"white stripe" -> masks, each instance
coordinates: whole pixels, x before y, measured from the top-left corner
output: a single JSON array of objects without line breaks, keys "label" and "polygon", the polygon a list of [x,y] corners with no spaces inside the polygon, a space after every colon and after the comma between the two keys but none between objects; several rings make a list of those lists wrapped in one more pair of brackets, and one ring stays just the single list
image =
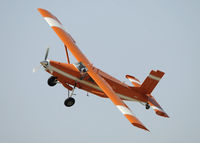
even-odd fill
[{"label": "white stripe", "polygon": [[161,108],[154,106],[151,107],[155,110],[158,110],[164,112]]},{"label": "white stripe", "polygon": [[[57,69],[57,68],[50,65],[50,63],[47,67],[48,70],[50,71],[54,71],[66,77],[79,82],[93,88],[98,90],[101,91],[102,91],[102,89],[96,85],[93,84],[89,82],[82,80],[81,80],[78,78],[67,73],[62,71],[62,70]],[[117,96],[118,96],[123,99],[131,101],[139,101],[133,98],[129,97],[128,97],[124,95],[117,93],[116,92]]]},{"label": "white stripe", "polygon": [[148,77],[158,81],[160,81],[161,78],[155,76],[150,74]]},{"label": "white stripe", "polygon": [[66,77],[81,83],[96,89],[99,90],[101,89],[97,86],[86,81],[82,80],[80,80],[80,79],[65,72],[63,72],[63,71],[56,68],[52,66],[49,66],[49,69],[54,71],[60,74],[65,76]]},{"label": "white stripe", "polygon": [[65,29],[62,24],[61,24],[56,20],[52,18],[48,17],[44,17],[44,18],[51,27],[57,27],[65,31],[72,40],[76,45],[76,42],[68,32],[66,32]]},{"label": "white stripe", "polygon": [[[139,101],[133,98],[131,98],[127,96],[117,93],[116,94],[122,99],[124,99],[130,101],[136,101],[134,102],[138,101],[137,102]],[[101,89],[101,91],[102,91],[102,90]]]},{"label": "white stripe", "polygon": [[130,78],[128,78],[130,81],[135,83],[140,84],[140,82],[134,79]]},{"label": "white stripe", "polygon": [[132,110],[130,110],[126,107],[119,105],[117,105],[117,107],[123,114],[130,115],[134,116],[132,112],[130,111]]},{"label": "white stripe", "polygon": [[52,18],[48,17],[44,17],[44,18],[51,27],[56,27],[60,28],[65,31],[65,30],[62,24],[61,24],[56,20]]}]

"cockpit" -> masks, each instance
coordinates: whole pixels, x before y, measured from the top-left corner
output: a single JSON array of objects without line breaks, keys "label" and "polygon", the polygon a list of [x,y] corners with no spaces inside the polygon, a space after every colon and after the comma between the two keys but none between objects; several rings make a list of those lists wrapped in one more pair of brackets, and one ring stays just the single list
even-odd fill
[{"label": "cockpit", "polygon": [[79,62],[74,64],[78,70],[82,73],[86,73],[87,72],[87,68],[81,63],[83,62]]}]

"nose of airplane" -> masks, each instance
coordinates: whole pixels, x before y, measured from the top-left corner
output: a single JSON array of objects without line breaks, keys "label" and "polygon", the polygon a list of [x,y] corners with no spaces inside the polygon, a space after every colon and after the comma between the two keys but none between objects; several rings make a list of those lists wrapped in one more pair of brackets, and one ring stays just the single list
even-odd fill
[{"label": "nose of airplane", "polygon": [[44,61],[40,62],[41,65],[46,68],[48,64],[48,61]]}]

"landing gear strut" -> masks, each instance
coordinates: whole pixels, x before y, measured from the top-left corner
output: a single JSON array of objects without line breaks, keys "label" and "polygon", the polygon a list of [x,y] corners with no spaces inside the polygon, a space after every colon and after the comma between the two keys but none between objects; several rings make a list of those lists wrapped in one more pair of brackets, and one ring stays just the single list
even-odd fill
[{"label": "landing gear strut", "polygon": [[68,91],[68,98],[64,101],[64,105],[67,107],[70,107],[74,105],[75,101],[75,99],[71,96],[76,94],[74,94],[74,91],[76,87],[77,83],[75,83],[74,87],[70,95],[69,90]]},{"label": "landing gear strut", "polygon": [[147,110],[151,108],[150,107],[149,103],[146,103],[146,108]]}]

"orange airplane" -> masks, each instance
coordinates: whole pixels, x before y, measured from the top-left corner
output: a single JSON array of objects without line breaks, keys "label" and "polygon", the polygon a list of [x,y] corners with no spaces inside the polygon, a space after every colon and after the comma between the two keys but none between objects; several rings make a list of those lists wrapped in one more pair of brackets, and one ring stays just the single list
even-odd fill
[{"label": "orange airplane", "polygon": [[[153,90],[164,75],[164,72],[157,70],[156,72],[153,69],[141,85],[140,81],[136,78],[126,74],[126,78],[130,80],[133,86],[129,86],[97,68],[93,66],[93,65],[81,51],[76,44],[75,40],[71,36],[65,29],[61,23],[56,17],[46,10],[38,8],[38,10],[40,13],[58,36],[64,44],[66,52],[68,64],[50,60],[47,60],[49,49],[47,49],[44,61],[40,62],[41,64],[48,73],[52,75],[48,80],[48,86],[54,86],[58,83],[61,83],[64,87],[68,89],[68,98],[64,101],[65,106],[70,107],[75,103],[75,99],[72,96],[74,95],[74,91],[76,87],[104,98],[109,98],[113,103],[122,113],[130,122],[133,125],[139,128],[149,131],[138,119],[124,102],[123,100],[128,101],[136,101],[142,103],[148,110],[151,106],[157,115],[165,117],[169,117],[151,94]],[[77,60],[79,62],[75,64],[70,64],[68,49]]]}]

